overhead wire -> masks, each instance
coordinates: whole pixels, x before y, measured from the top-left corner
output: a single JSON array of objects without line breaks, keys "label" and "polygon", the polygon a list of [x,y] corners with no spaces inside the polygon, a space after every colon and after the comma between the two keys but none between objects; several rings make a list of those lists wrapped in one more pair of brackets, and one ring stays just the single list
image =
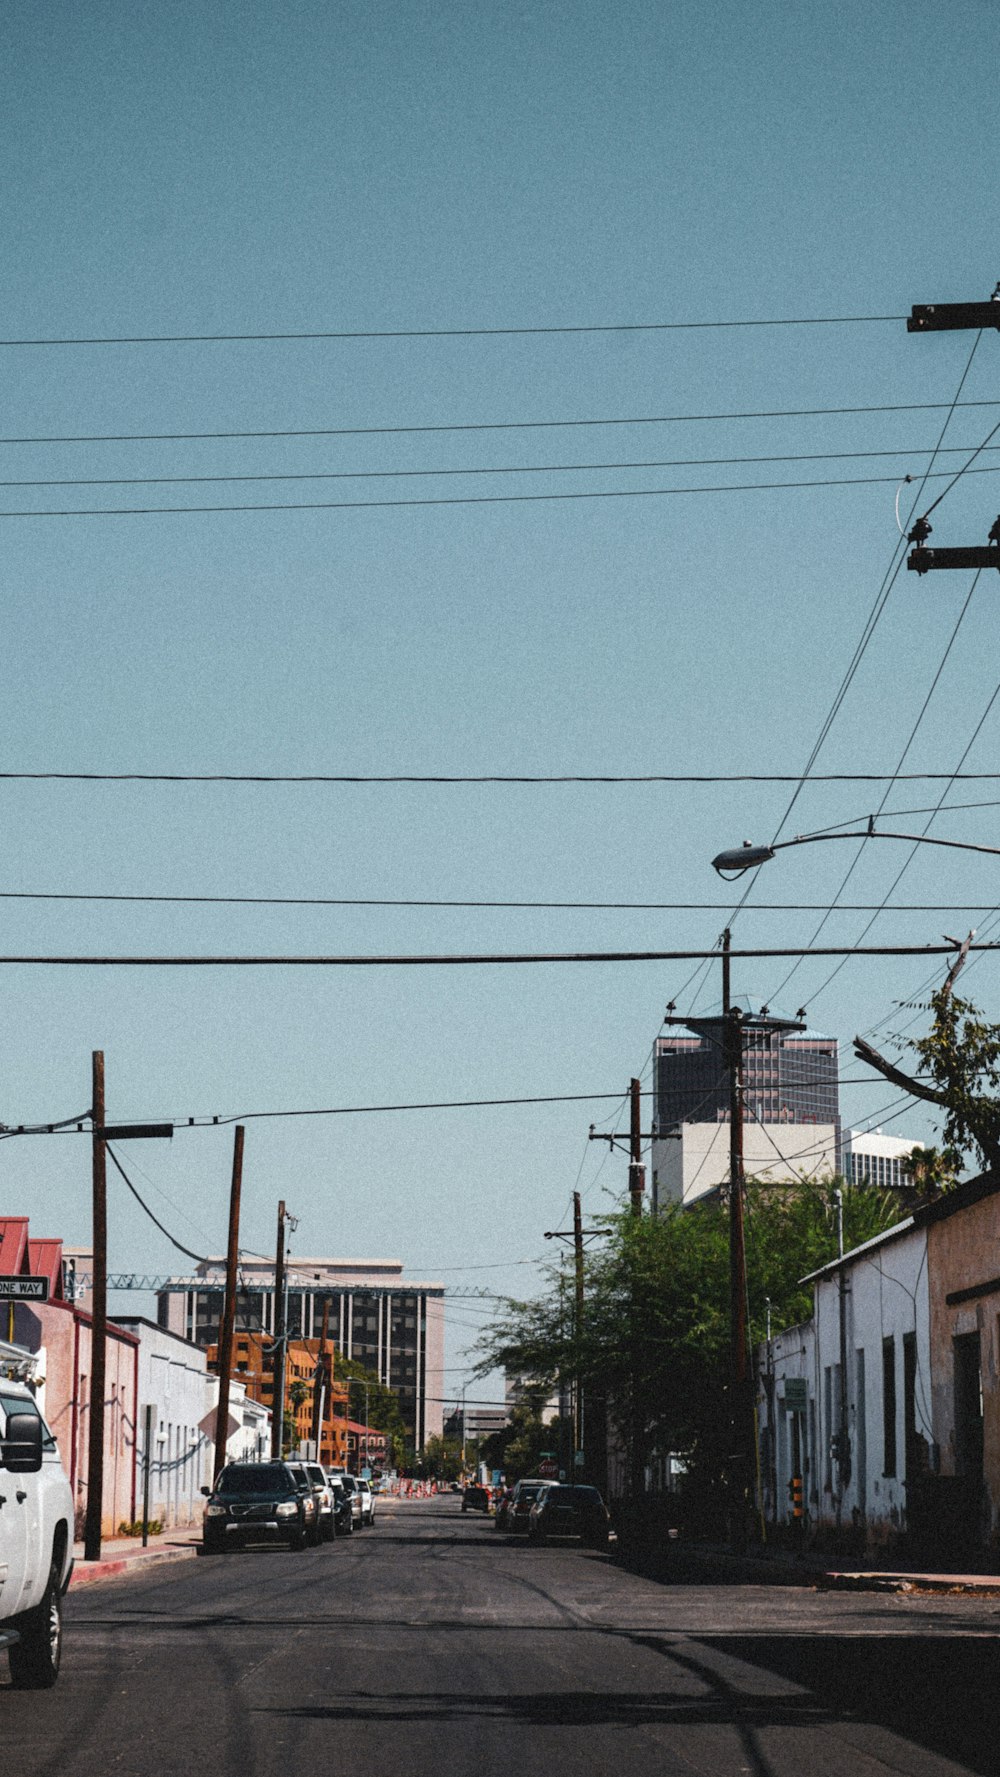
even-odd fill
[{"label": "overhead wire", "polygon": [[[776,773],[571,773],[553,774],[497,773],[476,774],[360,773],[171,772],[60,770],[35,771],[0,769],[0,781],[197,784],[374,786],[391,785],[467,786],[660,785],[777,784],[798,783],[800,774]],[[811,783],[999,781],[1000,771],[971,773],[931,772],[838,772],[812,775]]]},{"label": "overhead wire", "polygon": [[[735,467],[760,464],[865,460],[928,454],[928,446],[876,450],[808,452],[714,457],[510,465],[426,467],[413,469],[365,469],[236,473],[26,478],[0,479],[0,488],[31,488],[214,485],[320,482],[347,480],[384,480],[584,473],[646,470],[664,468]],[[947,447],[947,455],[973,450],[968,462],[954,477],[951,486],[968,470],[970,463],[988,446],[986,442],[977,447]],[[991,436],[1000,428],[999,421]]]},{"label": "overhead wire", "polygon": [[205,1256],[194,1252],[176,1239],[148,1206],[124,1169],[111,1143],[107,1141],[104,1145],[106,1151],[127,1187],[144,1212],[170,1244],[183,1254],[198,1263],[207,1264],[211,1262]]},{"label": "overhead wire", "polygon": [[[353,908],[492,910],[620,911],[719,911],[729,907],[727,902],[655,902],[452,899],[222,895],[137,892],[94,893],[65,891],[0,890],[0,901],[57,902],[105,904],[310,907]],[[895,903],[893,912],[967,912],[993,904],[957,903]],[[789,902],[757,903],[748,909],[751,913],[824,910],[826,902]],[[875,911],[882,903],[840,903],[840,911]]]},{"label": "overhead wire", "polygon": [[0,349],[23,348],[245,343],[249,344],[301,342],[553,336],[794,327],[883,324],[907,319],[902,315],[821,316],[678,321],[581,323],[435,328],[277,330],[209,333],[15,337],[0,339]]},{"label": "overhead wire", "polygon": [[[981,573],[980,569],[975,575],[955,622],[926,694],[902,750],[899,763],[904,764],[936,691],[974,595]],[[815,943],[837,907],[841,895],[851,879],[870,840],[867,834],[861,841],[827,909],[810,939],[810,943]],[[917,849],[915,843],[883,899],[882,905],[870,918],[861,935],[861,942],[866,937],[911,863]],[[922,833],[927,834],[952,787],[950,781],[943,788],[937,804],[930,812]],[[799,966],[797,961],[788,972],[774,992],[773,998],[778,1001]],[[839,970],[834,970],[805,1003],[809,1005],[820,995]],[[881,817],[893,786],[891,780],[872,819]],[[961,756],[960,765],[964,762],[985,719],[985,713]]]},{"label": "overhead wire", "polygon": [[[289,501],[171,506],[141,506],[90,508],[0,508],[0,519],[209,515],[351,510],[386,510],[566,502],[639,499],[868,486],[895,482],[895,476],[822,477],[800,480],[622,489],[554,490],[541,493],[511,493],[480,495],[448,495],[380,500]],[[968,470],[970,474],[1000,474],[1000,465]],[[938,478],[933,471],[924,480]]]},{"label": "overhead wire", "polygon": [[360,426],[251,429],[219,429],[195,432],[166,432],[8,435],[0,438],[0,446],[124,443],[155,443],[343,437],[421,435],[448,433],[469,433],[724,422],[763,419],[810,418],[916,412],[997,407],[1000,400],[983,399],[956,403],[936,402],[880,404],[794,409],[749,410],[555,419]]},{"label": "overhead wire", "polygon": [[[775,845],[784,829],[848,693],[883,614],[902,566],[907,540],[905,529],[894,544],[889,563],[852,658],[811,751],[801,778],[788,803],[771,842]],[[907,519],[907,526],[911,523],[932,472],[933,466],[959,402],[984,331],[978,329],[966,361],[955,394],[948,408],[928,464],[923,471]],[[844,891],[867,844],[867,839],[863,839],[835,894],[828,910],[817,929],[818,936]],[[938,682],[944,665],[942,661],[909,739],[896,765],[899,773]],[[793,966],[770,998],[776,1001],[796,971]],[[947,659],[968,605],[968,598],[946,649],[944,660]],[[758,871],[750,875],[739,911],[756,885]],[[896,779],[892,778],[884,791],[879,813],[884,807]],[[977,575],[969,595],[975,590]]]}]

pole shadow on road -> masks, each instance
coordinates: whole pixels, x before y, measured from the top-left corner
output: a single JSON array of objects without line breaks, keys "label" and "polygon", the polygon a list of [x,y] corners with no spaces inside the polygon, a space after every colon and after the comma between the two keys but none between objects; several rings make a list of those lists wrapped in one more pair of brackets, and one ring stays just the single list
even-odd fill
[{"label": "pole shadow on road", "polygon": [[[718,1657],[795,1686],[803,1703],[813,1708],[815,1722],[850,1724],[867,1734],[874,1728],[957,1763],[978,1777],[997,1777],[1000,1740],[1000,1703],[997,1686],[997,1640],[991,1626],[984,1636],[981,1623],[977,1634],[795,1635],[699,1635],[694,1642],[707,1656],[698,1660],[674,1641],[652,1635],[633,1635],[634,1644],[660,1653],[668,1662],[684,1664],[729,1697],[734,1718],[748,1729],[765,1725],[752,1719],[762,1700],[744,1690],[735,1678],[712,1669]],[[770,1768],[759,1749],[747,1745],[755,1777],[767,1777]]]}]

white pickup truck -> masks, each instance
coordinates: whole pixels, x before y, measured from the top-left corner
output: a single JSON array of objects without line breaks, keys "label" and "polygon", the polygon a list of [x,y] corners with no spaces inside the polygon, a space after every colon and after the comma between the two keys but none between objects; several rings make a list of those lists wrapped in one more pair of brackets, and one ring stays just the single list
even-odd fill
[{"label": "white pickup truck", "polygon": [[62,1600],[72,1572],[72,1495],[52,1434],[41,1417],[32,1394],[23,1383],[0,1377],[0,1648],[7,1646],[12,1680],[19,1688],[44,1688],[54,1684],[59,1670],[62,1634]]}]

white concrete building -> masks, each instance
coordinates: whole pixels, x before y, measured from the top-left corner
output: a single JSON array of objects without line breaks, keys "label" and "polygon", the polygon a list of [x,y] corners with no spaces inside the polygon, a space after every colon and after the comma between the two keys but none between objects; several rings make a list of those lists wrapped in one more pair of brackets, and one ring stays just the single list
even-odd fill
[{"label": "white concrete building", "polygon": [[902,1170],[902,1160],[916,1147],[925,1147],[924,1143],[913,1138],[884,1134],[880,1127],[872,1131],[848,1130],[845,1135],[841,1167],[842,1174],[849,1183],[856,1184],[868,1183],[875,1188],[901,1189],[907,1182]]},{"label": "white concrete building", "polygon": [[935,1458],[931,1416],[930,1319],[926,1227],[909,1218],[813,1274],[814,1314],[812,1322],[777,1335],[757,1354],[766,1514],[770,1522],[792,1523],[791,1481],[797,1471],[802,1477],[807,1530],[855,1530],[871,1543],[886,1542],[905,1527],[906,1480],[929,1470]]},{"label": "white concrete building", "polygon": [[[671,1202],[690,1203],[729,1181],[729,1120],[712,1122],[682,1122],[679,1137],[654,1138],[652,1145],[653,1203],[659,1205]],[[775,1182],[796,1178],[828,1177],[838,1171],[838,1135],[835,1123],[759,1123],[747,1121],[744,1127],[744,1167],[748,1179]]]},{"label": "white concrete building", "polygon": [[178,1336],[141,1317],[123,1316],[116,1321],[139,1340],[136,1439],[137,1453],[137,1501],[141,1503],[146,1456],[145,1441],[146,1409],[151,1406],[152,1441],[149,1453],[149,1515],[170,1528],[200,1521],[202,1513],[201,1485],[211,1483],[212,1443],[204,1425],[210,1404],[205,1354]]}]

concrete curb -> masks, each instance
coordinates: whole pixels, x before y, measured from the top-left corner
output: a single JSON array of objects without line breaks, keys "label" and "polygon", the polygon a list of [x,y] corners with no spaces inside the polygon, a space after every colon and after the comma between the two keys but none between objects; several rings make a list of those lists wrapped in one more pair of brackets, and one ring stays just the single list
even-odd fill
[{"label": "concrete curb", "polygon": [[1000,1576],[975,1576],[914,1573],[862,1572],[846,1572],[832,1571],[822,1574],[817,1583],[822,1590],[910,1593],[932,1592],[940,1594],[1000,1597]]},{"label": "concrete curb", "polygon": [[621,1564],[631,1571],[661,1583],[688,1584],[702,1580],[711,1583],[803,1588],[812,1590],[907,1594],[928,1593],[990,1597],[1000,1596],[1000,1575],[928,1573],[915,1570],[838,1570],[791,1560],[779,1554],[750,1553],[740,1556],[718,1546],[674,1543],[666,1560],[646,1561],[633,1550],[620,1555]]},{"label": "concrete curb", "polygon": [[143,1571],[152,1566],[197,1557],[201,1545],[192,1543],[188,1545],[178,1545],[168,1548],[148,1550],[90,1563],[81,1560],[75,1564],[71,1578],[70,1589],[123,1576],[134,1571]]}]

